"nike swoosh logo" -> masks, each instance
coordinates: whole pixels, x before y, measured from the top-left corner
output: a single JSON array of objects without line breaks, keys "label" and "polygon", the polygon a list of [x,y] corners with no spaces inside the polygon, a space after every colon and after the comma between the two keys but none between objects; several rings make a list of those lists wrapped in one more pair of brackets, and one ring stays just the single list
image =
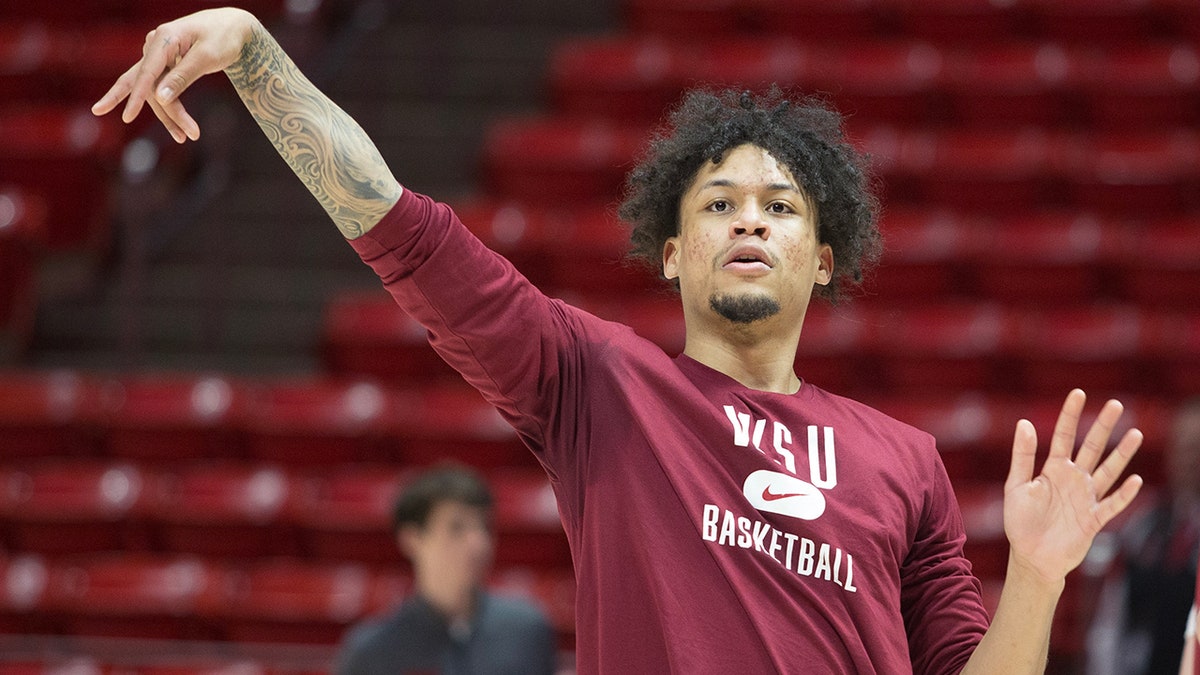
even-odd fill
[{"label": "nike swoosh logo", "polygon": [[806,520],[815,520],[823,514],[827,505],[825,496],[822,491],[811,484],[792,475],[777,471],[761,469],[751,473],[743,482],[743,494],[750,504],[758,510]]},{"label": "nike swoosh logo", "polygon": [[774,501],[791,497],[804,496],[806,493],[786,493],[778,494],[770,492],[772,486],[768,485],[763,489],[762,498],[767,501]]}]

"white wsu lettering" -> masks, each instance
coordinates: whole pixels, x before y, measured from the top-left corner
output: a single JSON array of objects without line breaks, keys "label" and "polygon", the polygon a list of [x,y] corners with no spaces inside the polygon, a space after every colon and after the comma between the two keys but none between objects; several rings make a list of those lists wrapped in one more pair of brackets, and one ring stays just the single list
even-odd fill
[{"label": "white wsu lettering", "polygon": [[[806,431],[809,480],[813,486],[822,489],[833,489],[837,484],[837,466],[833,427],[808,425]],[[725,405],[724,410],[733,427],[734,445],[740,447],[753,447],[766,456],[762,443],[768,420],[752,418],[750,414],[736,411],[732,405]],[[796,457],[792,447],[793,435],[790,429],[781,422],[773,421],[772,442],[773,460],[794,475],[798,475]]]}]

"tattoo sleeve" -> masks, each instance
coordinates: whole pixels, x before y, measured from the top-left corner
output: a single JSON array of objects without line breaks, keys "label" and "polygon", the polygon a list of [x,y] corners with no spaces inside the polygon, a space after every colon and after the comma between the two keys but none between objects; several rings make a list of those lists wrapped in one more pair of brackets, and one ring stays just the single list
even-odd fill
[{"label": "tattoo sleeve", "polygon": [[360,126],[307,79],[279,45],[261,25],[255,25],[252,38],[245,44],[238,60],[226,69],[226,73],[246,106],[271,143],[325,210],[345,237],[352,239],[362,235],[381,219],[400,197],[401,189],[374,144]]}]

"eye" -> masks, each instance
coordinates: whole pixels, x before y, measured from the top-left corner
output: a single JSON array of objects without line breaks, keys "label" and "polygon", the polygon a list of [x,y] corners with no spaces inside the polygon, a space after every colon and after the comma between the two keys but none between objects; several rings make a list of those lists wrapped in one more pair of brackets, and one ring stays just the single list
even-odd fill
[{"label": "eye", "polygon": [[721,213],[722,212],[726,212],[732,209],[732,205],[728,201],[721,199],[717,199],[710,203],[707,208],[710,211]]},{"label": "eye", "polygon": [[773,202],[767,205],[766,209],[768,212],[780,214],[793,213],[794,211],[789,204],[782,202]]}]

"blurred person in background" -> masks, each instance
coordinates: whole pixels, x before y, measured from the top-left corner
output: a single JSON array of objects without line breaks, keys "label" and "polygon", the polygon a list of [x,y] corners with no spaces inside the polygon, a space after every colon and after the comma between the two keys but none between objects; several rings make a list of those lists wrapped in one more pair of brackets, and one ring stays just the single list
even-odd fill
[{"label": "blurred person in background", "polygon": [[347,633],[337,658],[335,672],[339,675],[396,675],[410,673],[439,673],[443,675],[552,675],[556,668],[556,637],[543,612],[523,600],[494,595],[483,589],[493,558],[492,494],[480,475],[464,467],[448,465],[423,472],[404,488],[396,500],[393,512],[393,530],[398,547],[412,565],[414,586],[411,596],[390,615],[357,625]]},{"label": "blurred person in background", "polygon": [[1141,514],[1134,514],[1128,524],[1119,531],[1116,555],[1104,586],[1089,637],[1088,675],[1175,675],[1185,641],[1181,640],[1194,594],[1200,538],[1200,397],[1183,402],[1174,415],[1164,459],[1166,486]]}]

